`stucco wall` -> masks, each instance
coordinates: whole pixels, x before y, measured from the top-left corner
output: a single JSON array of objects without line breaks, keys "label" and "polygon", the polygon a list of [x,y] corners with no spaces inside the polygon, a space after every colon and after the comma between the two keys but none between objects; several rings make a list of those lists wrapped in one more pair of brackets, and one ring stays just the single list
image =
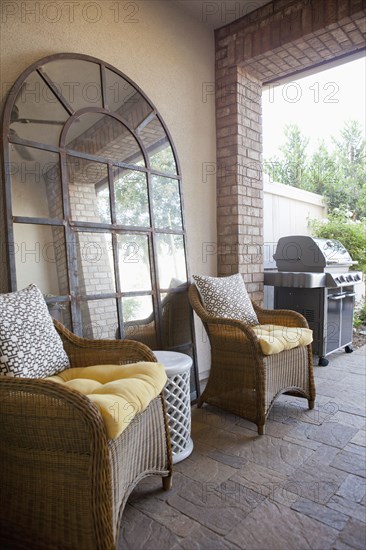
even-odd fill
[{"label": "stucco wall", "polygon": [[[1,3],[1,33],[0,37],[1,55],[0,75],[1,81],[1,107],[9,88],[23,70],[38,59],[54,53],[67,52],[76,52],[98,57],[113,65],[131,78],[150,98],[163,117],[170,131],[178,153],[183,177],[183,193],[188,241],[188,254],[190,273],[216,273],[216,254],[202,258],[202,243],[216,243],[216,198],[215,177],[211,176],[203,182],[202,171],[205,164],[215,162],[215,129],[214,96],[203,97],[202,92],[214,83],[214,39],[212,31],[189,17],[177,7],[161,1],[114,2],[106,0],[95,2],[80,1],[76,2],[28,2],[14,1]],[[208,365],[208,345],[202,343],[202,334],[199,328],[197,338],[200,370],[206,370]],[[3,249],[2,249],[0,280],[0,292],[8,291]],[[0,241],[4,243],[3,214],[0,229]]]}]

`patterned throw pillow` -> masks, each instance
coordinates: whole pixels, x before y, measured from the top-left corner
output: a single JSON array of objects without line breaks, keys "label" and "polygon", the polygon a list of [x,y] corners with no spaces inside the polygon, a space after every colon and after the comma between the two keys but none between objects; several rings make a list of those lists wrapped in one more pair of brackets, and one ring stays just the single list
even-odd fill
[{"label": "patterned throw pillow", "polygon": [[204,305],[208,313],[213,316],[236,319],[252,325],[257,325],[259,322],[246,289],[242,276],[239,273],[232,276],[218,278],[214,277],[193,275],[198,290]]},{"label": "patterned throw pillow", "polygon": [[12,293],[0,295],[0,375],[31,378],[42,378],[56,374],[70,366],[69,362],[60,337],[55,329],[45,301],[41,292],[35,285],[31,284],[25,289]]}]

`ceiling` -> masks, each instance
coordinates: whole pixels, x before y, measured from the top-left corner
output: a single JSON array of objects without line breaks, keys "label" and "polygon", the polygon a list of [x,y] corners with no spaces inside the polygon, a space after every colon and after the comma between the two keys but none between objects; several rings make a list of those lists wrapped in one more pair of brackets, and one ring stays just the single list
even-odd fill
[{"label": "ceiling", "polygon": [[208,1],[204,0],[170,0],[172,4],[176,5],[195,19],[211,29],[214,30],[242,17],[268,3],[270,0],[212,0]]}]

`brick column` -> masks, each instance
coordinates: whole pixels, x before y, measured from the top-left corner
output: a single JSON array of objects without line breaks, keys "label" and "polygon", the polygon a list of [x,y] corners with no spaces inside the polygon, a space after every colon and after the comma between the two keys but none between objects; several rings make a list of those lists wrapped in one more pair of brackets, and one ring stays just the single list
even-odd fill
[{"label": "brick column", "polygon": [[242,68],[234,66],[223,70],[221,78],[218,70],[216,105],[217,109],[217,212],[218,234],[218,275],[229,275],[238,272],[242,273],[248,290],[254,300],[261,301],[263,296],[263,189],[261,166],[262,140],[261,113],[261,83]]}]

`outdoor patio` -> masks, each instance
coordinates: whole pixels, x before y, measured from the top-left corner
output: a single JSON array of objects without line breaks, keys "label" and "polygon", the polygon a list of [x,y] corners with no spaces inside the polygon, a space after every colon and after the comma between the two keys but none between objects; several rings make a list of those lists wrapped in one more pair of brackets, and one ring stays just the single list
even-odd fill
[{"label": "outdoor patio", "polygon": [[348,355],[341,351],[331,355],[328,368],[314,366],[317,394],[315,410],[309,411],[305,400],[284,396],[275,403],[266,426],[266,435],[258,438],[255,425],[229,414],[207,406],[192,410],[194,450],[190,457],[174,467],[173,490],[165,493],[160,489],[160,479],[150,478],[142,482],[131,496],[124,513],[119,549],[146,550],[200,549],[209,550],[233,549],[264,550],[303,549],[334,550],[361,549],[365,548],[366,507],[365,484],[365,346]]}]

